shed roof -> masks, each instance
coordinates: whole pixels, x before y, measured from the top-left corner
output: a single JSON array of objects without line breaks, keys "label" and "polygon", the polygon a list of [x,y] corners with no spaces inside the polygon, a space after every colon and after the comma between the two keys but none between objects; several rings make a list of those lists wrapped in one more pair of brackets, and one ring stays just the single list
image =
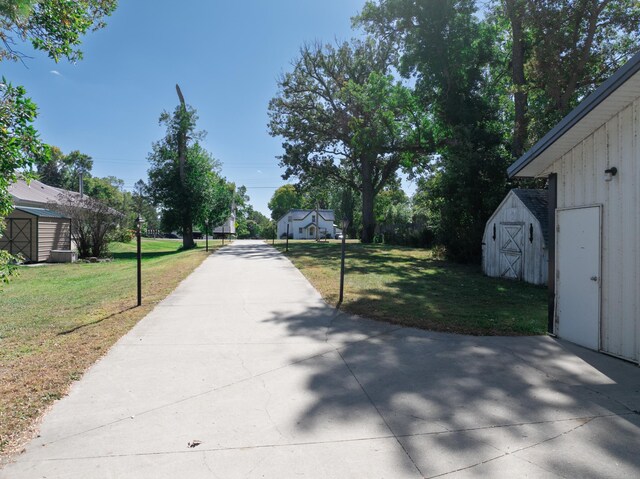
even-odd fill
[{"label": "shed roof", "polygon": [[65,219],[69,219],[68,217],[58,212],[48,209],[31,207],[17,206],[13,209],[28,213],[38,217],[59,218]]},{"label": "shed roof", "polygon": [[640,51],[583,101],[528,151],[507,169],[509,176],[531,177],[539,175],[554,161],[572,148],[595,130],[601,126],[632,101],[640,96]]},{"label": "shed roof", "polygon": [[534,189],[514,189],[513,192],[523,203],[527,208],[536,218],[539,221],[544,239],[545,244],[548,244],[549,238],[548,209],[548,190]]}]

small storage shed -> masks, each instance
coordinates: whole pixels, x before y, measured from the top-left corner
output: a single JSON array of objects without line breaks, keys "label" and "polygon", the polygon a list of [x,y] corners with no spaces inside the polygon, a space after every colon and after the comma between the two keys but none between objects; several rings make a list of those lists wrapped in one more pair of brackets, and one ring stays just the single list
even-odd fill
[{"label": "small storage shed", "polygon": [[583,346],[636,362],[640,362],[640,52],[583,101],[524,155],[508,168],[510,177],[532,177],[548,179],[550,209],[556,213],[550,216],[549,330],[560,337]]},{"label": "small storage shed", "polygon": [[70,219],[59,213],[48,209],[31,207],[17,206],[5,220],[6,226],[4,234],[0,239],[0,249],[6,250],[13,255],[21,254],[25,262],[41,262],[50,260],[51,250],[71,250]]},{"label": "small storage shed", "polygon": [[483,240],[483,271],[487,276],[519,280],[538,285],[546,284],[548,272],[548,203],[546,190],[522,189],[514,189],[508,193],[486,224]]}]

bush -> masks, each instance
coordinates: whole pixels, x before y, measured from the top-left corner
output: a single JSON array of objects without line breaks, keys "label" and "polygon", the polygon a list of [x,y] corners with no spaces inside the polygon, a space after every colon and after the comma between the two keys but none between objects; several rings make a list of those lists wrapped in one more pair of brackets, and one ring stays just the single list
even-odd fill
[{"label": "bush", "polygon": [[129,243],[134,239],[136,232],[132,229],[121,228],[113,232],[110,236],[109,240],[113,242]]}]

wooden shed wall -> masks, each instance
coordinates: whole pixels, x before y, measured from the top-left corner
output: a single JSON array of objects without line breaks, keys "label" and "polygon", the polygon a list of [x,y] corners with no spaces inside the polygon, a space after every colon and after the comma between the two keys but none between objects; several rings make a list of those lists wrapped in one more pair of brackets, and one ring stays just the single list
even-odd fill
[{"label": "wooden shed wall", "polygon": [[[500,261],[500,223],[522,223],[524,232],[522,267],[522,280],[526,282],[539,285],[546,284],[548,273],[548,251],[544,244],[544,240],[542,230],[538,220],[514,193],[510,192],[487,223],[483,239],[483,272],[490,277],[501,277],[502,269]],[[529,241],[529,226],[533,224],[533,242]],[[493,239],[493,225],[496,225],[496,240]]]},{"label": "wooden shed wall", "polygon": [[71,250],[70,231],[70,219],[56,218],[39,217],[38,234],[38,261],[48,261],[51,250]]},{"label": "wooden shed wall", "polygon": [[[558,177],[558,208],[584,206],[597,204],[602,205],[601,331],[601,347],[603,351],[635,361],[640,361],[640,143],[637,138],[640,133],[640,98],[621,111],[550,166],[543,174],[557,173]],[[609,182],[604,181],[604,170],[615,166],[619,173]]]}]

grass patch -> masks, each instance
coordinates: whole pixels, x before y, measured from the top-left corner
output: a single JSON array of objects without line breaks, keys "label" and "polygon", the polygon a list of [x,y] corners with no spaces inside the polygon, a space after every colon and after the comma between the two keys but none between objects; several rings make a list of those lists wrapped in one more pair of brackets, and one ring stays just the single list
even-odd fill
[{"label": "grass patch", "polygon": [[[13,453],[32,433],[34,422],[53,401],[63,396],[71,382],[80,378],[85,370],[172,290],[208,256],[203,247],[181,251],[181,241],[142,239],[143,305],[136,308],[136,242],[111,244],[113,262],[64,264],[21,267],[18,276],[0,291],[0,458]],[[220,246],[220,242],[209,240],[210,250]]]},{"label": "grass patch", "polygon": [[[528,335],[545,334],[547,322],[547,293],[545,288],[524,283],[485,277],[478,265],[462,265],[440,260],[430,250],[381,245],[365,245],[354,241],[348,243],[346,252],[344,301],[340,309],[367,317],[425,329],[476,335]],[[289,241],[288,257],[330,304],[337,304],[339,296],[340,242],[334,241],[317,243],[312,241]],[[276,248],[284,252],[284,241],[276,241]]]}]

